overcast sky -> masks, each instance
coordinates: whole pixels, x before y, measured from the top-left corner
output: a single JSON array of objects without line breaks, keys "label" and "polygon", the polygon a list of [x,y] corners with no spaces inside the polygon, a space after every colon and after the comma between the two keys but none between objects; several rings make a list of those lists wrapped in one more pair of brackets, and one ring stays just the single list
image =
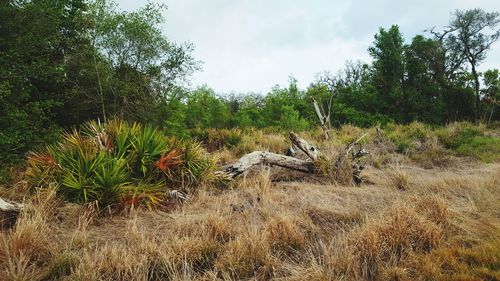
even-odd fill
[{"label": "overcast sky", "polygon": [[[335,72],[342,68],[346,60],[371,61],[366,49],[373,43],[373,37],[380,27],[388,27],[392,24],[398,24],[407,42],[414,36],[433,26],[439,27],[448,24],[450,13],[456,9],[480,8],[487,11],[500,11],[500,0],[422,0],[418,1],[384,0],[371,1],[351,0],[338,1],[318,0],[162,0],[169,8],[165,13],[166,21],[163,30],[169,39],[178,42],[191,41],[195,46],[194,58],[204,62],[202,71],[195,73],[192,79],[193,86],[206,84],[218,92],[231,93],[257,92],[266,94],[275,84],[286,85],[290,75],[294,76],[303,88],[313,81],[318,73],[325,71]],[[500,42],[496,42],[480,69],[493,68],[500,68]],[[132,10],[144,5],[145,0],[116,0],[121,9]]]}]

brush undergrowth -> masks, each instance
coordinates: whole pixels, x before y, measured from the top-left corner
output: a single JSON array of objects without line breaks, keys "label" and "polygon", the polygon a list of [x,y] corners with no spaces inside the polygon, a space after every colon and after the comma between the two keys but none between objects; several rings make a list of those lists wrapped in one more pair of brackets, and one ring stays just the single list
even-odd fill
[{"label": "brush undergrowth", "polygon": [[91,122],[84,124],[81,129],[66,133],[58,143],[29,154],[27,176],[31,184],[36,188],[45,188],[55,185],[59,195],[69,202],[85,203],[97,201],[100,207],[104,207],[122,204],[129,205],[144,203],[150,207],[161,202],[169,188],[180,189],[194,188],[203,181],[209,181],[213,179],[214,162],[197,143],[167,137],[152,127],[113,119],[107,123]]},{"label": "brush undergrowth", "polygon": [[[480,280],[500,280],[498,214],[499,183],[498,163],[465,165],[460,169],[447,169],[446,160],[464,155],[483,161],[498,161],[498,147],[495,130],[462,122],[439,128],[432,128],[416,123],[405,126],[390,125],[384,129],[382,137],[377,137],[373,129],[363,142],[374,158],[371,162],[384,164],[368,166],[364,172],[372,182],[356,187],[352,185],[352,166],[347,160],[330,182],[309,182],[298,175],[295,183],[274,182],[272,178],[283,170],[267,169],[255,176],[251,173],[242,176],[227,189],[201,188],[212,181],[214,162],[197,143],[168,137],[149,127],[114,120],[104,124],[92,122],[64,136],[59,143],[29,155],[28,183],[23,182],[0,194],[10,199],[23,200],[27,207],[13,228],[0,231],[0,280]],[[241,132],[241,139],[227,136],[233,133],[213,131],[205,145],[215,144],[213,149],[224,152],[234,159],[240,154],[257,149],[281,152],[287,145],[285,137],[275,132],[255,131]],[[98,206],[156,205],[165,199],[165,191],[198,188],[196,194],[180,208],[153,212],[140,208],[110,216],[100,216],[94,204],[72,204],[98,201]],[[334,159],[346,145],[363,133],[363,129],[345,126],[331,133],[331,140],[323,141],[321,131],[305,133],[304,137]],[[25,194],[28,184],[38,192]],[[432,171],[414,167],[424,163]],[[334,166],[325,162],[326,173]]]}]

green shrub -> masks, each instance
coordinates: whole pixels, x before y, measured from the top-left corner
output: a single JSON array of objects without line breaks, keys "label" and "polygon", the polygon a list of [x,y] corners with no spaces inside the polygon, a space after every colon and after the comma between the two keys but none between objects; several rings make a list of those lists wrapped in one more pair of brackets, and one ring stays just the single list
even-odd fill
[{"label": "green shrub", "polygon": [[413,152],[417,144],[425,141],[425,139],[431,137],[433,134],[432,130],[427,126],[421,123],[415,122],[406,125],[389,124],[384,130],[389,138],[396,146],[399,153],[408,153]]},{"label": "green shrub", "polygon": [[214,161],[208,157],[200,145],[188,141],[184,141],[174,138],[168,139],[155,129],[135,123],[131,124],[118,120],[114,120],[107,123],[89,122],[82,126],[82,130],[65,134],[62,140],[58,143],[38,152],[30,152],[28,159],[28,177],[33,186],[43,188],[55,185],[59,194],[68,201],[82,203],[96,201],[103,207],[119,204],[136,204],[140,202],[150,205],[161,201],[165,192],[166,187],[182,188],[195,187],[201,180],[211,179],[207,176],[214,166]]},{"label": "green shrub", "polygon": [[241,141],[243,136],[241,130],[237,129],[193,129],[191,133],[194,138],[204,144],[208,151],[213,151],[218,150],[224,148],[231,148],[237,146]]},{"label": "green shrub", "polygon": [[500,138],[481,136],[476,136],[467,139],[468,141],[460,144],[455,150],[461,155],[473,157],[487,163],[496,161],[500,160]]},{"label": "green shrub", "polygon": [[482,136],[485,130],[480,127],[467,122],[463,122],[461,123],[454,123],[447,126],[441,129],[437,130],[437,134],[440,141],[446,148],[452,149],[456,149],[463,144],[470,142],[473,138],[477,136]]}]

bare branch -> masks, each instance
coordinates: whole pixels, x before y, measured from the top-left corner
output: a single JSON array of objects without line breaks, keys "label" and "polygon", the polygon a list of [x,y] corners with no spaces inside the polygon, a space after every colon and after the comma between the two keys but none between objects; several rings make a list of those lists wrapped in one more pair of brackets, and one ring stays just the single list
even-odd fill
[{"label": "bare branch", "polygon": [[321,154],[319,150],[314,146],[310,144],[306,141],[298,136],[295,132],[290,132],[290,138],[293,144],[298,148],[304,152],[311,160],[316,161],[320,155]]}]

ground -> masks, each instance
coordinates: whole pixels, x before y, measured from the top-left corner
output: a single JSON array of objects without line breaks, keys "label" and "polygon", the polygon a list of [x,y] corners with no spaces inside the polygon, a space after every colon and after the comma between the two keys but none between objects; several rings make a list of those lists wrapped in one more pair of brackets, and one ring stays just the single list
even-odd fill
[{"label": "ground", "polygon": [[[272,167],[258,167],[226,187],[202,186],[185,202],[172,201],[158,209],[150,210],[146,208],[126,209],[117,214],[96,214],[94,205],[79,205],[62,202],[51,189],[31,195],[26,201],[28,206],[13,229],[0,232],[0,280],[333,280],[500,280],[500,162],[484,163],[468,157],[454,157],[429,168],[425,161],[409,160],[407,155],[375,153],[383,165],[371,158],[363,174],[365,181],[360,187]],[[4,197],[18,199],[29,187],[20,179],[14,186],[1,190]]]}]

